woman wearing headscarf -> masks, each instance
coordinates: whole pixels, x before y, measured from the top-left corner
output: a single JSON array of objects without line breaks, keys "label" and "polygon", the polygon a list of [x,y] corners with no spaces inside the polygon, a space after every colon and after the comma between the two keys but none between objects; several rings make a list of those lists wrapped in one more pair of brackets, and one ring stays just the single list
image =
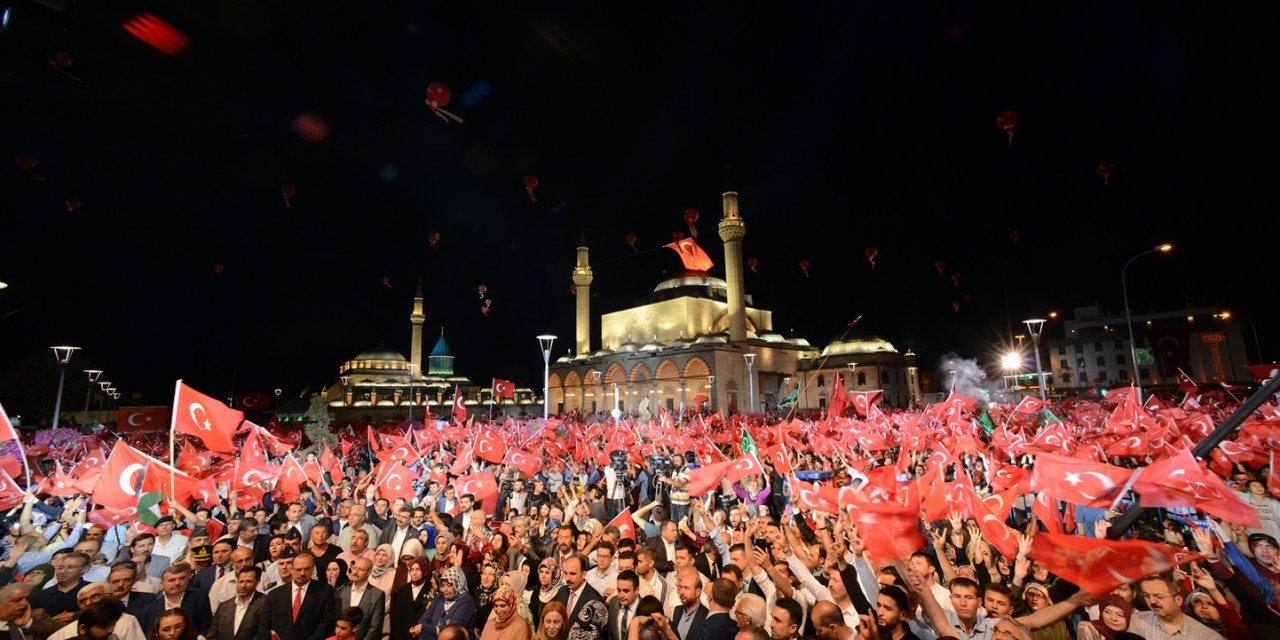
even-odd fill
[{"label": "woman wearing headscarf", "polygon": [[[1024,587],[1023,597],[1028,611],[1033,612],[1039,611],[1053,604],[1050,594],[1049,589],[1042,584],[1035,582],[1031,582]],[[1065,622],[1060,620],[1050,625],[1037,629],[1033,633],[1033,640],[1071,640],[1070,633]]]},{"label": "woman wearing headscarf", "polygon": [[1098,620],[1080,622],[1077,631],[1077,640],[1133,640],[1140,637],[1127,631],[1132,613],[1132,608],[1129,602],[1118,595],[1110,594],[1098,602],[1100,616]]},{"label": "woman wearing headscarf", "polygon": [[1217,587],[1212,591],[1200,588],[1190,594],[1184,601],[1184,612],[1191,617],[1228,640],[1247,640],[1250,636],[1251,631],[1243,622],[1241,617],[1225,598]]},{"label": "woman wearing headscarf", "polygon": [[491,562],[484,565],[480,572],[479,584],[473,591],[476,603],[475,616],[470,627],[477,633],[483,628],[492,610],[492,597],[501,585],[501,579],[504,574],[500,564]]},{"label": "woman wearing headscarf", "polygon": [[559,566],[554,557],[549,557],[542,560],[537,569],[538,586],[530,600],[530,610],[533,618],[540,620],[542,609],[548,604],[555,601],[555,597],[559,590],[565,584],[562,580]]},{"label": "woman wearing headscarf", "polygon": [[479,640],[530,640],[532,636],[531,624],[516,611],[519,600],[517,593],[508,586],[501,586],[492,594],[492,613],[479,636]]},{"label": "woman wearing headscarf", "polygon": [[506,572],[500,581],[502,586],[512,589],[516,596],[516,607],[517,613],[527,621],[532,627],[533,621],[533,617],[525,598],[527,594],[525,590],[528,577],[523,571],[518,570]]},{"label": "woman wearing headscarf", "polygon": [[392,588],[395,580],[395,563],[394,550],[391,544],[383,544],[378,546],[374,553],[373,564],[368,581],[372,585],[380,590],[385,594],[384,607],[383,636],[390,634],[390,619]]},{"label": "woman wearing headscarf", "polygon": [[439,594],[420,618],[418,624],[410,629],[410,633],[416,633],[418,640],[437,640],[440,629],[453,624],[470,625],[475,616],[476,602],[467,591],[467,581],[462,569],[458,567],[450,567],[441,574],[437,587]]},{"label": "woman wearing headscarf", "polygon": [[407,582],[395,590],[391,597],[389,612],[391,640],[414,640],[418,634],[413,630],[427,608],[431,592],[430,586],[427,580],[428,560],[423,557],[401,565],[402,568],[407,564]]},{"label": "woman wearing headscarf", "polygon": [[[400,556],[396,565],[395,575],[392,584],[392,591],[396,591],[409,582],[408,572],[410,567],[419,558],[425,558],[425,552],[423,546],[415,539],[410,538],[402,544]],[[426,577],[430,577],[429,571]]]},{"label": "woman wearing headscarf", "polygon": [[348,574],[348,567],[346,562],[340,559],[331,559],[325,566],[324,571],[324,578],[327,584],[336,591],[336,590],[349,583]]}]

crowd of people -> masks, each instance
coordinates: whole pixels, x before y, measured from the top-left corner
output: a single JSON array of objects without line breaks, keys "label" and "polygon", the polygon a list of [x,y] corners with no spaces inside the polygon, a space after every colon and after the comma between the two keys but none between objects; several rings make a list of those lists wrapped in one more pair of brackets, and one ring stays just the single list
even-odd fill
[{"label": "crowd of people", "polygon": [[[1004,484],[998,472],[1036,469],[1037,454],[1003,450],[1012,433],[1026,443],[1061,425],[1054,414],[1083,415],[1080,408],[1051,404],[1024,415],[1008,410],[996,431],[981,428],[995,407],[962,406],[958,416],[941,411],[879,416],[888,432],[934,431],[937,441],[911,446],[903,435],[880,445],[828,447],[813,444],[822,433],[838,441],[841,422],[695,417],[712,446],[676,447],[658,424],[673,423],[559,422],[552,439],[529,439],[523,425],[489,425],[540,458],[537,472],[469,455],[477,430],[395,462],[417,474],[411,492],[392,492],[386,481],[386,436],[369,437],[369,447],[343,447],[340,470],[302,481],[295,496],[272,480],[253,483],[256,493],[223,481],[208,501],[170,499],[157,506],[158,518],[93,519],[89,495],[44,496],[36,482],[6,515],[0,577],[0,631],[14,640],[329,640],[731,640],[905,640],[943,638],[994,640],[1238,640],[1280,637],[1280,511],[1270,463],[1206,467],[1253,513],[1234,519],[1189,506],[1146,510],[1125,538],[1178,559],[1150,567],[1118,552],[1091,568],[1117,577],[1069,574],[1060,535],[1081,538],[1110,554],[1106,534],[1134,503],[1131,485],[1107,508],[1050,497],[1028,480]],[[865,513],[915,491],[911,527],[882,529]],[[979,499],[1015,495],[1004,509],[987,510],[948,493],[959,485]],[[1272,403],[1256,414],[1253,429],[1280,431],[1280,415]],[[385,428],[395,446],[424,440],[399,434],[438,428],[419,424]],[[1141,456],[1099,456],[1137,468],[1163,458],[1155,447]],[[481,496],[459,477],[492,472],[494,488]],[[748,474],[727,473],[722,462],[747,459]],[[967,435],[976,441],[972,452],[947,440]]]}]

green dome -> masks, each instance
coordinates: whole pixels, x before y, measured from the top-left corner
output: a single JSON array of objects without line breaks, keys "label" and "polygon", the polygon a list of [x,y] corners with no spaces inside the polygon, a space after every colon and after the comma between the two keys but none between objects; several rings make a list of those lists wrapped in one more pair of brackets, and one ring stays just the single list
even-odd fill
[{"label": "green dome", "polygon": [[442,328],[441,335],[436,344],[433,348],[429,357],[428,368],[428,375],[435,376],[450,376],[454,375],[453,356],[445,340]]}]

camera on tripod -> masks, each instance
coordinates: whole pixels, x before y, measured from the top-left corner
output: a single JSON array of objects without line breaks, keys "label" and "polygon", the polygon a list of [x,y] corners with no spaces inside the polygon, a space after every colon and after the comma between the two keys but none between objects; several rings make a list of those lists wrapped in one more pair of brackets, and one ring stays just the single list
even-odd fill
[{"label": "camera on tripod", "polygon": [[629,489],[631,484],[631,479],[628,475],[629,455],[625,450],[614,450],[610,455],[610,466],[615,472],[617,482],[621,483],[625,490]]}]

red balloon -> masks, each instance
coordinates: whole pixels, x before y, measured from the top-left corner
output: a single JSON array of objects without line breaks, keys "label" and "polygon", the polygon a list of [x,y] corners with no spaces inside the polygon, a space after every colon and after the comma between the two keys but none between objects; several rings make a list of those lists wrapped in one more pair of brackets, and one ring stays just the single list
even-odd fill
[{"label": "red balloon", "polygon": [[291,198],[296,195],[296,188],[291,184],[284,184],[281,188],[282,196],[287,207],[291,207]]},{"label": "red balloon", "polygon": [[674,231],[672,235],[673,242],[679,242],[685,238],[684,234],[679,231]]},{"label": "red balloon", "polygon": [[426,103],[431,107],[433,111],[448,104],[451,98],[451,93],[448,87],[442,83],[434,82],[428,85],[426,93]]},{"label": "red balloon", "polygon": [[534,194],[534,189],[538,186],[539,182],[537,176],[533,175],[527,175],[524,179],[524,185],[527,192],[532,203],[537,203],[537,199]]},{"label": "red balloon", "polygon": [[952,304],[953,309],[957,312],[960,310],[961,302],[960,300],[954,300],[953,299]]},{"label": "red balloon", "polygon": [[76,198],[67,198],[65,201],[65,205],[68,212],[75,213],[79,213],[82,204],[80,199]]},{"label": "red balloon", "polygon": [[698,210],[694,208],[689,208],[684,211],[683,218],[686,224],[692,225],[698,221],[700,215]]},{"label": "red balloon", "polygon": [[868,260],[872,269],[876,268],[875,267],[875,259],[878,254],[878,249],[873,246],[868,246],[864,251],[864,255]]},{"label": "red balloon", "polygon": [[1104,186],[1109,184],[1110,177],[1115,173],[1117,166],[1114,162],[1109,161],[1105,161],[1096,166],[1095,173],[1104,180]]},{"label": "red balloon", "polygon": [[999,112],[996,117],[996,123],[998,127],[1006,132],[1008,136],[1008,142],[1010,149],[1013,140],[1015,127],[1019,124],[1020,118],[1019,113],[1015,110],[1010,109]]},{"label": "red balloon", "polygon": [[44,181],[44,178],[35,173],[34,169],[39,163],[38,158],[30,154],[20,154],[15,157],[15,161],[20,169],[37,180]]},{"label": "red balloon", "polygon": [[632,233],[628,233],[625,237],[626,242],[632,248],[638,252],[638,248],[636,246],[637,238],[636,234]]},{"label": "red balloon", "polygon": [[754,257],[750,257],[747,262],[750,269],[754,272],[758,273],[757,267],[759,263],[758,259]]},{"label": "red balloon", "polygon": [[[488,288],[485,284],[480,284],[478,287],[479,299],[484,299]],[[486,301],[486,306],[488,303]]]},{"label": "red balloon", "polygon": [[1017,230],[1011,230],[1009,233],[1009,237],[1014,245],[1018,244],[1020,237],[1020,232]]},{"label": "red balloon", "polygon": [[799,260],[799,266],[804,273],[805,277],[809,277],[808,271],[810,264],[809,260],[805,259]]},{"label": "red balloon", "polygon": [[324,141],[330,136],[332,129],[329,123],[320,115],[310,112],[306,112],[299,115],[292,123],[292,128],[295,134],[307,141],[316,143]]},{"label": "red balloon", "polygon": [[438,252],[437,243],[441,240],[442,236],[440,232],[436,231],[431,231],[428,235],[429,246]]},{"label": "red balloon", "polygon": [[945,261],[940,260],[934,261],[934,266],[940,276],[945,275],[944,272],[946,265]]},{"label": "red balloon", "polygon": [[390,282],[391,284],[391,278],[388,276],[383,276],[381,279],[382,284],[388,288],[392,288]]},{"label": "red balloon", "polygon": [[956,286],[958,286],[962,278],[961,274],[955,273],[951,274],[951,279]]}]

